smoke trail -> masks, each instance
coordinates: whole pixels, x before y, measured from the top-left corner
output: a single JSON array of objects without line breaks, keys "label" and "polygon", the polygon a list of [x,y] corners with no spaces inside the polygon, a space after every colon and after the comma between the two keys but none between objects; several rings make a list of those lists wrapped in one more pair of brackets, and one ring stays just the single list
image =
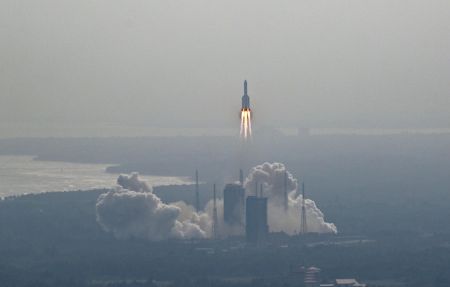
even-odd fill
[{"label": "smoke trail", "polygon": [[197,214],[193,207],[189,206],[182,202],[171,204],[166,204],[161,201],[159,197],[152,193],[151,188],[144,182],[138,179],[138,173],[134,173],[129,176],[120,175],[118,179],[119,186],[109,192],[101,194],[97,199],[96,208],[97,221],[102,228],[107,232],[113,233],[115,237],[120,239],[133,238],[142,238],[152,240],[161,240],[171,238],[185,239],[194,238],[205,238],[210,236],[209,232],[211,223],[207,214]]},{"label": "smoke trail", "polygon": [[[300,226],[300,220],[302,197],[298,190],[298,182],[286,168],[282,163],[267,163],[253,167],[244,184],[248,194],[255,194],[255,183],[264,185],[264,196],[268,197],[268,222],[270,231],[283,231],[292,235],[298,233]],[[309,199],[305,199],[307,222],[309,232],[326,233],[337,233],[337,227],[332,223],[325,222],[324,216],[313,200]],[[284,193],[285,173],[287,173],[288,205],[288,210],[286,211],[283,204],[284,200]]]}]

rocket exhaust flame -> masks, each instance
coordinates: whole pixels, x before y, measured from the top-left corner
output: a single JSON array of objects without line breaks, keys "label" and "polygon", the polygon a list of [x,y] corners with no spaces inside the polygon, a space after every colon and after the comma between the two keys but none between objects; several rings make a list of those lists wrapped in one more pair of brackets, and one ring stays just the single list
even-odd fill
[{"label": "rocket exhaust flame", "polygon": [[252,134],[251,119],[251,110],[249,109],[242,109],[241,112],[241,123],[240,134],[241,138],[245,139],[249,139],[250,138]]}]

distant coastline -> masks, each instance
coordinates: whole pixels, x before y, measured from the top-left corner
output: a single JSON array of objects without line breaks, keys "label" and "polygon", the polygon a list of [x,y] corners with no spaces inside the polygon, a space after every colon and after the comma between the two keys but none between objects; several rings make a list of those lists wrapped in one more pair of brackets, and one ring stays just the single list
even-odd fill
[{"label": "distant coastline", "polygon": [[[108,165],[104,164],[76,163],[57,161],[44,161],[36,160],[31,156],[5,155],[0,155],[0,173],[1,177],[0,186],[0,197],[36,193],[84,190],[110,188],[115,185],[117,174],[106,172]],[[142,176],[148,183],[153,186],[178,185],[187,184],[191,182],[188,178],[164,176]]]},{"label": "distant coastline", "polygon": [[[89,137],[96,138],[119,137],[174,137],[185,136],[189,137],[208,136],[239,136],[239,130],[234,127],[171,128],[151,127],[143,125],[123,125],[103,123],[95,125],[67,125],[55,123],[36,124],[22,123],[0,123],[0,139],[5,138],[43,138],[47,137],[64,138]],[[279,127],[257,126],[255,129],[256,134],[263,133],[268,130],[278,131],[287,136],[298,135],[379,135],[410,134],[424,135],[435,134],[450,134],[450,127],[414,128],[343,128],[305,127],[300,126],[296,127]]]}]

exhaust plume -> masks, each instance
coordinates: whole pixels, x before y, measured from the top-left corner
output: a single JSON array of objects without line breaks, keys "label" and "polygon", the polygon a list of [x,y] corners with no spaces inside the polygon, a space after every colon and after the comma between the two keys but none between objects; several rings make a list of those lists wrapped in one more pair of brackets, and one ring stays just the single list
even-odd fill
[{"label": "exhaust plume", "polygon": [[252,134],[252,125],[251,120],[252,118],[250,109],[242,109],[241,111],[240,120],[241,118],[240,129],[240,136],[245,140],[251,138]]},{"label": "exhaust plume", "polygon": [[124,174],[119,175],[119,176],[117,180],[117,184],[121,186],[124,189],[126,189],[137,192],[152,192],[151,188],[146,182],[139,179],[139,174],[135,172],[134,172],[129,175],[122,175]]},{"label": "exhaust plume", "polygon": [[113,233],[115,237],[120,239],[135,238],[140,238],[152,240],[161,240],[171,238],[181,239],[202,238],[209,237],[210,222],[208,214],[197,214],[192,207],[187,205],[183,202],[168,204],[163,203],[158,196],[153,193],[151,188],[144,182],[139,179],[137,173],[134,173],[129,176],[123,175],[119,176],[118,180],[119,186],[109,192],[101,194],[97,199],[96,208],[97,221],[102,228],[107,232]]},{"label": "exhaust plume", "polygon": [[[264,189],[264,196],[268,198],[268,222],[270,231],[276,232],[281,231],[291,235],[298,233],[300,229],[300,220],[302,200],[302,196],[298,189],[298,182],[286,168],[283,163],[267,163],[253,167],[250,172],[244,184],[248,195],[255,194],[255,186],[263,183]],[[307,224],[309,232],[326,233],[337,233],[337,227],[332,223],[325,222],[324,215],[316,205],[314,201],[310,199],[305,199]],[[288,193],[288,210],[284,209],[284,193],[285,177],[287,173],[287,178],[286,182]]]},{"label": "exhaust plume", "polygon": [[[129,175],[120,175],[117,180],[118,186],[106,193],[101,194],[97,199],[96,208],[97,221],[104,231],[113,233],[115,237],[120,239],[139,238],[152,240],[177,239],[189,239],[212,238],[213,200],[206,204],[204,212],[196,212],[195,208],[181,201],[168,204],[162,202],[160,198],[152,192],[152,188],[139,178],[137,172]],[[264,185],[264,196],[268,197],[268,222],[270,231],[276,232],[283,231],[291,235],[298,233],[300,226],[300,221],[302,197],[298,190],[298,182],[286,169],[282,163],[265,163],[252,168],[244,183],[248,195],[254,195],[256,183]],[[305,199],[308,230],[312,232],[323,233],[337,233],[336,226],[332,223],[325,222],[323,214],[312,199]],[[223,221],[223,216],[218,217],[218,233],[219,237],[244,234],[244,226],[232,226]],[[285,174],[287,175],[286,185],[289,192],[288,197],[288,210],[284,209]],[[219,215],[223,215],[223,199],[217,199],[217,210]]]}]

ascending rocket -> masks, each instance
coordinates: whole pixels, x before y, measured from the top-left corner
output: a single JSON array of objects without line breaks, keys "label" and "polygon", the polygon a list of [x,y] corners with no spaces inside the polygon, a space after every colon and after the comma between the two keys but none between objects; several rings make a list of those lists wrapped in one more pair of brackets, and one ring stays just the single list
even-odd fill
[{"label": "ascending rocket", "polygon": [[244,95],[242,97],[242,110],[250,110],[250,99],[247,93],[247,82],[245,79],[244,84]]},{"label": "ascending rocket", "polygon": [[252,116],[252,112],[250,108],[250,99],[247,93],[247,81],[244,81],[244,94],[242,97],[242,105],[240,113],[240,118],[241,122],[240,129],[240,136],[245,140],[250,139],[252,134],[252,126],[251,122]]}]

